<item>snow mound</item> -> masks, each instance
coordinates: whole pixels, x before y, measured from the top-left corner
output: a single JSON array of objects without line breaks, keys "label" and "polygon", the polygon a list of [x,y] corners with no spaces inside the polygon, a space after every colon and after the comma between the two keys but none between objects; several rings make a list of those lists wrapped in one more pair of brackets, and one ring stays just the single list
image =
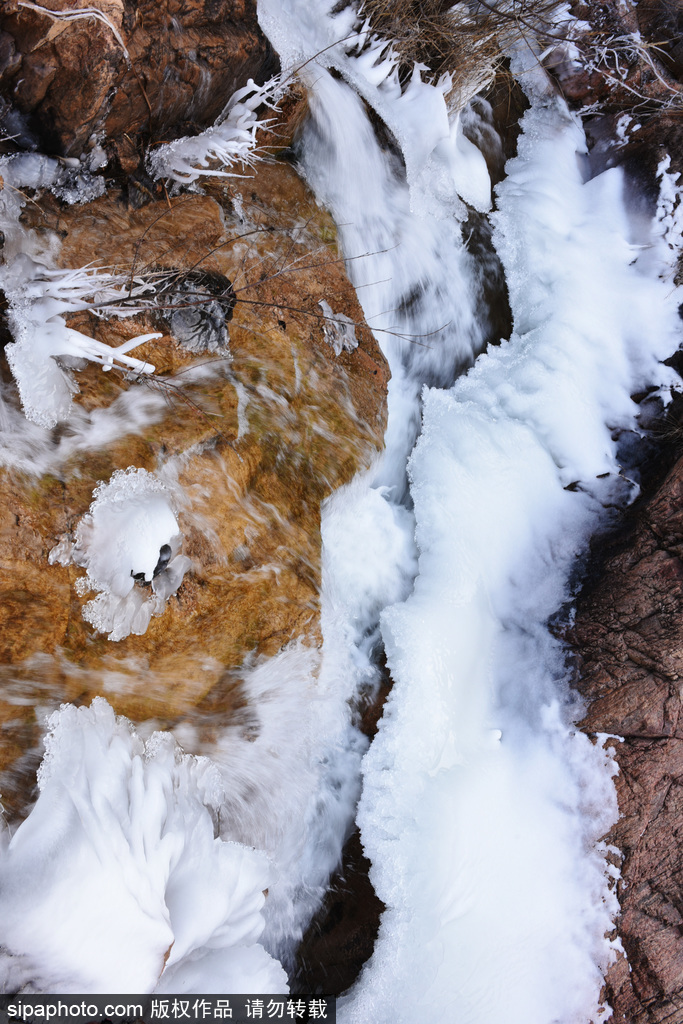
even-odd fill
[{"label": "snow mound", "polygon": [[161,990],[214,992],[251,991],[270,993],[287,991],[285,973],[258,943],[263,926],[262,910],[271,874],[266,856],[259,851],[217,838],[215,824],[223,793],[218,770],[206,759],[185,755],[169,734],[155,733],[145,744],[127,720],[116,716],[107,702],[97,697],[89,708],[66,705],[50,717],[45,756],[39,774],[40,795],[34,808],[0,856],[0,889],[3,901],[2,942],[11,955],[0,960],[0,986],[11,977],[16,987],[17,964],[24,965],[31,984],[43,991],[102,993],[150,992],[159,984]]},{"label": "snow mound", "polygon": [[98,631],[108,633],[111,640],[119,640],[131,634],[144,634],[152,616],[161,614],[168,598],[175,594],[191,561],[180,553],[182,539],[168,489],[152,474],[143,469],[130,467],[115,472],[109,482],[97,485],[90,509],[77,526],[73,543],[66,537],[50,552],[50,562],[66,565],[73,562],[87,570],[86,576],[79,581],[79,592],[98,591],[97,596],[86,604],[82,614]]}]

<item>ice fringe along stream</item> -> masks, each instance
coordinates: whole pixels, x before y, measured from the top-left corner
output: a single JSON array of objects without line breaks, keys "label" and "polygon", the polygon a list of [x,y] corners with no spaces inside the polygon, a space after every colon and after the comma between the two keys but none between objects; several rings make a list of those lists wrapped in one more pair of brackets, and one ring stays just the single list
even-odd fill
[{"label": "ice fringe along stream", "polygon": [[[599,1003],[602,973],[616,951],[607,937],[617,907],[601,837],[617,814],[609,751],[573,729],[562,647],[548,632],[547,621],[569,597],[568,576],[603,514],[602,500],[624,495],[615,435],[634,425],[634,391],[672,379],[658,362],[677,348],[681,335],[670,265],[681,236],[669,194],[644,238],[629,219],[618,169],[591,179],[582,127],[536,73],[525,78],[531,106],[523,120],[518,152],[497,192],[494,241],[506,273],[514,321],[512,339],[485,353],[450,387],[427,387],[480,347],[466,253],[460,239],[461,200],[486,209],[486,172],[460,132],[458,111],[448,117],[443,94],[417,79],[400,91],[390,52],[370,43],[358,57],[349,42],[329,49],[330,41],[349,37],[344,13],[316,27],[297,0],[282,6],[260,0],[261,21],[286,66],[320,53],[337,77],[312,61],[306,76],[312,119],[301,145],[304,174],[335,217],[361,303],[392,366],[387,453],[375,481],[402,497],[401,445],[408,456],[411,419],[422,427],[407,467],[419,560],[413,593],[380,613],[380,628],[393,681],[378,734],[364,758],[358,820],[374,887],[386,906],[372,959],[341,1006],[343,1021],[417,1021],[544,1024],[605,1018]],[[402,152],[404,165],[379,148],[359,96],[385,121]],[[673,185],[663,172],[664,192]]]},{"label": "ice fringe along stream", "polygon": [[[165,736],[148,746],[100,701],[92,709],[66,709],[53,721],[39,802],[3,854],[0,877],[6,916],[5,943],[19,955],[4,961],[5,975],[48,987],[111,987],[108,958],[120,956],[119,988],[153,988],[171,937],[177,944],[159,984],[198,992],[235,987],[228,965],[237,964],[242,990],[284,985],[280,967],[267,954],[287,957],[318,902],[352,817],[364,758],[358,818],[375,888],[387,907],[373,957],[339,1009],[342,1021],[545,1024],[605,1019],[598,1003],[602,971],[615,952],[606,936],[616,907],[600,837],[616,814],[609,751],[574,730],[562,649],[545,624],[568,597],[568,575],[603,514],[602,501],[624,491],[614,436],[635,423],[631,392],[669,380],[659,363],[679,342],[678,297],[670,279],[672,246],[680,241],[674,184],[662,168],[662,202],[648,230],[630,222],[617,169],[591,179],[581,127],[539,81],[531,81],[519,151],[497,193],[494,239],[506,273],[515,325],[511,340],[478,356],[484,341],[477,315],[476,270],[461,241],[465,202],[487,210],[490,190],[481,154],[464,137],[458,111],[447,112],[445,83],[430,85],[417,77],[402,91],[390,51],[354,34],[348,11],[332,17],[331,3],[261,0],[261,23],[287,67],[321,54],[302,71],[313,114],[299,153],[306,178],[335,217],[360,299],[392,367],[386,452],[376,467],[328,500],[323,513],[323,655],[297,647],[249,670],[246,687],[257,703],[262,732],[252,745],[226,730],[207,761],[186,756]],[[347,700],[374,676],[370,648],[381,634],[394,682],[378,735],[368,751],[349,718]],[[84,950],[90,903],[105,881],[118,894],[110,931]],[[359,96],[383,117],[404,156],[380,148]],[[47,917],[66,923],[46,936],[41,924]],[[214,884],[225,899],[206,909]]]}]

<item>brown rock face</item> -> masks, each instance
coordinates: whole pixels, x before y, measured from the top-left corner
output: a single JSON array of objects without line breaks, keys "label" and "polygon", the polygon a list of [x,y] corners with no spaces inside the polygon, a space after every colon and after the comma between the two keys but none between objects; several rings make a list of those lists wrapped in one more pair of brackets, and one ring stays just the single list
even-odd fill
[{"label": "brown rock face", "polygon": [[[10,118],[21,114],[29,134],[42,152],[79,157],[96,133],[110,141],[120,153],[123,168],[131,161],[139,134],[157,143],[213,123],[233,91],[246,83],[250,76],[261,82],[276,69],[276,61],[256,22],[256,0],[102,0],[96,5],[102,16],[97,18],[87,0],[46,0],[45,4],[8,0],[0,17],[0,95],[5,99],[9,127],[17,128]],[[74,12],[87,8],[88,12],[79,17]]]},{"label": "brown rock face", "polygon": [[[76,398],[86,425],[133,400],[146,414],[131,413],[112,440],[78,440],[68,424],[49,435],[51,473],[35,476],[4,470],[0,475],[0,622],[0,767],[8,769],[0,779],[5,806],[12,813],[26,800],[25,784],[34,765],[45,711],[64,701],[87,703],[98,693],[136,721],[153,718],[165,726],[203,706],[207,722],[242,705],[238,673],[247,656],[272,655],[294,638],[317,646],[320,573],[320,501],[369,462],[382,444],[387,367],[362,318],[355,294],[333,249],[334,229],[289,165],[263,165],[255,177],[239,182],[241,202],[232,187],[212,186],[210,195],[192,196],[131,211],[113,192],[84,207],[63,208],[48,195],[25,209],[27,227],[61,234],[61,264],[77,268],[97,257],[101,264],[140,272],[157,267],[183,272],[202,270],[231,281],[237,299],[229,325],[229,356],[192,354],[173,336],[163,309],[148,310],[129,319],[99,319],[88,313],[74,314],[70,325],[109,345],[154,329],[164,333],[135,352],[157,366],[157,374],[134,384],[91,364],[75,375],[80,391]],[[93,594],[80,596],[74,586],[83,569],[47,563],[50,550],[72,532],[89,507],[96,483],[129,466],[172,472],[184,496],[176,512],[191,566],[177,594],[143,634],[112,642],[82,619],[83,605]],[[356,322],[359,348],[336,356],[324,335],[319,300]]]},{"label": "brown rock face", "polygon": [[616,781],[621,817],[606,838],[623,852],[618,892],[621,908],[618,930],[629,961],[621,959],[607,973],[608,1000],[614,1009],[615,1022],[683,1022],[683,725],[681,702],[683,666],[683,462],[676,463],[656,495],[637,515],[631,534],[620,541],[608,555],[598,583],[582,594],[570,639],[579,655],[579,690],[590,703],[581,727],[590,732],[608,732],[624,738],[613,744],[620,771]]}]

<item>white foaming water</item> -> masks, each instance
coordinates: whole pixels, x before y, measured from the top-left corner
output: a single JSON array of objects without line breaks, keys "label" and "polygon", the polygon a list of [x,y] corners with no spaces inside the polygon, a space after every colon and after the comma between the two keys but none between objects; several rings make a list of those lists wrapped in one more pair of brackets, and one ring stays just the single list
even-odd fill
[{"label": "white foaming water", "polygon": [[[351,687],[341,665],[322,670],[319,650],[296,643],[283,649],[277,656],[246,667],[239,673],[247,703],[243,716],[238,715],[204,748],[225,781],[225,798],[221,810],[221,836],[264,850],[270,858],[273,876],[264,910],[266,925],[261,942],[270,953],[292,966],[292,955],[311,916],[321,902],[330,873],[338,862],[341,845],[359,793],[359,762],[367,744],[351,726],[347,702]],[[180,733],[181,742],[196,744],[196,738]]]},{"label": "white foaming water", "polygon": [[[461,221],[468,213],[463,198],[484,210],[490,205],[490,183],[483,156],[462,136],[457,111],[449,115],[444,97],[449,82],[428,85],[415,75],[405,92],[399,87],[397,61],[385,45],[373,45],[365,32],[354,31],[354,14],[348,9],[330,17],[333,4],[324,0],[314,9],[302,0],[279,4],[261,0],[258,18],[286,68],[295,68],[307,88],[310,114],[301,154],[301,169],[318,198],[334,215],[350,277],[357,288],[366,319],[376,335],[391,368],[385,455],[378,469],[377,481],[403,492],[406,459],[420,429],[419,393],[424,382],[449,385],[481,349],[487,328],[478,315],[474,268],[463,243]],[[367,116],[363,100],[372,106],[393,133],[393,143],[380,143]],[[327,67],[343,74],[345,81],[333,76]]]}]

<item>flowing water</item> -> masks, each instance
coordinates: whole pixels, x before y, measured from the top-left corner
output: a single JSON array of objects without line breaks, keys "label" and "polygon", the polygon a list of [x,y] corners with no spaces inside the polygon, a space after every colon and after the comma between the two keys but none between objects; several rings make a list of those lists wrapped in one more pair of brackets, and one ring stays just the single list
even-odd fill
[{"label": "flowing water", "polygon": [[[280,991],[298,939],[319,902],[355,814],[376,891],[386,906],[374,954],[340,1008],[342,1021],[549,1024],[605,1019],[599,1001],[603,970],[615,956],[613,874],[600,839],[617,814],[609,746],[578,731],[563,649],[547,625],[571,598],[571,577],[607,507],[637,492],[616,457],[619,434],[634,426],[633,392],[669,381],[659,362],[679,344],[678,298],[670,277],[676,234],[672,182],[661,168],[662,199],[649,224],[631,217],[618,169],[593,177],[580,124],[536,72],[521,77],[529,99],[517,151],[493,200],[485,159],[464,133],[462,112],[448,109],[448,82],[400,84],[395,58],[327,0],[260,0],[259,17],[286,70],[299,67],[311,114],[295,147],[299,169],[336,222],[350,277],[391,369],[385,451],[374,466],[327,500],[323,508],[322,654],[301,645],[244,670],[245,685],[262,715],[258,743],[229,725],[208,744],[190,724],[175,734],[186,750],[209,755],[199,762],[181,754],[167,735],[144,740],[102,704],[63,712],[53,723],[38,804],[7,849],[1,873],[11,946],[24,954],[5,961],[6,984],[149,988],[171,940],[173,950],[159,986],[167,991]],[[493,243],[504,269],[514,324],[512,336],[494,347],[481,266],[467,248],[465,225],[473,210],[493,223]],[[349,704],[377,686],[379,651],[384,651],[394,684],[370,749],[354,723]],[[103,888],[115,926],[96,953],[83,947]],[[40,922],[69,903],[69,920],[46,936]],[[264,929],[256,897],[268,885]]]}]

